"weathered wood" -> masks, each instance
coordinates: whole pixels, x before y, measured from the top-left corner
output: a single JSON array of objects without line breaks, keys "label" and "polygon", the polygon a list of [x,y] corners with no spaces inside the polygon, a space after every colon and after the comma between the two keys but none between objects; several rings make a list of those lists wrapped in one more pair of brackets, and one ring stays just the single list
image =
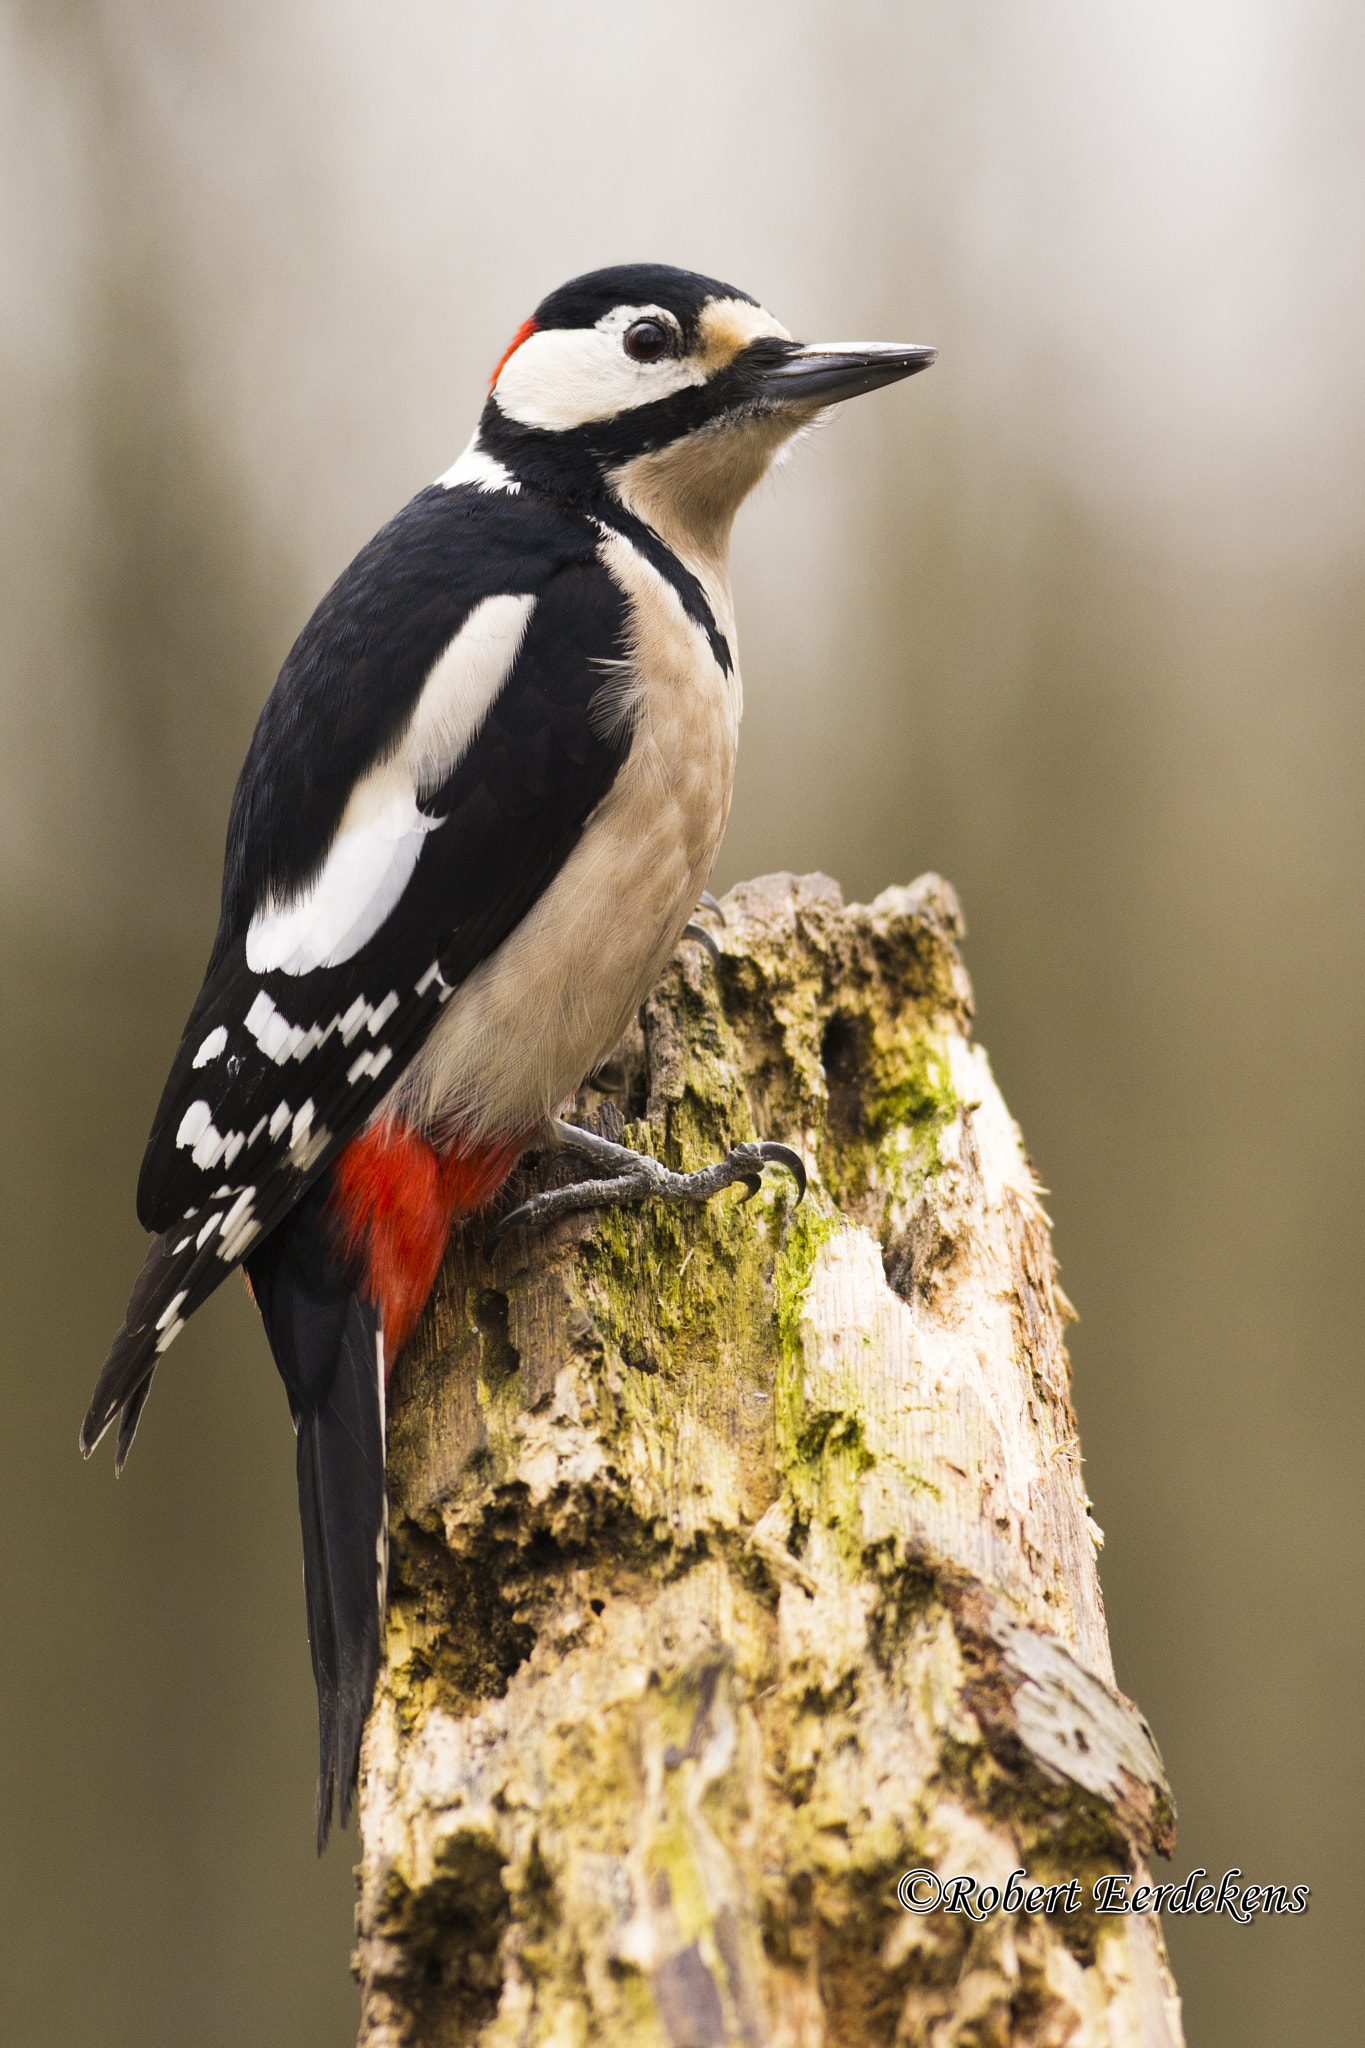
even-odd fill
[{"label": "weathered wood", "polygon": [[936,876],[846,909],[833,882],[780,876],[743,886],[726,899],[720,971],[689,944],[580,1109],[687,1169],[746,1136],[778,1137],[802,1151],[813,1181],[802,1208],[779,1173],[751,1203],[602,1212],[503,1244],[490,1271],[473,1233],[454,1242],[429,1313],[394,1374],[389,1428],[392,1561],[387,1657],[363,1755],[360,1971],[366,2048],[559,2048],[596,2041],[662,2048],[1061,2044],[1179,2048],[1179,2015],[1155,1918],[1052,1912],[914,1916],[897,1903],[897,1878],[916,1866],[1002,1885],[1018,1867],[1041,1885],[1134,1869],[1172,1844],[1173,1812],[1151,1733],[1115,1690],[1063,1342],[1064,1302],[1033,1174],[971,1027],[956,900]]}]

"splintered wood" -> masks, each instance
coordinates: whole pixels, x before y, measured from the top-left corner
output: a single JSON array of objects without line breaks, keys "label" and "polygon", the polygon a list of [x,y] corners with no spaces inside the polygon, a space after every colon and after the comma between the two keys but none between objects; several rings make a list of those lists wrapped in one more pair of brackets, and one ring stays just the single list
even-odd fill
[{"label": "splintered wood", "polygon": [[[389,1443],[392,1549],[386,1655],[362,1760],[359,1949],[364,2048],[723,2048],[1180,2048],[1179,2010],[1154,1916],[1097,1916],[1090,1886],[1172,1847],[1173,1809],[1151,1732],[1114,1685],[1063,1339],[1067,1317],[1034,1175],[971,1024],[956,898],[937,876],[850,907],[827,878],[775,876],[738,888],[725,902],[718,969],[689,943],[574,1113],[685,1170],[750,1137],[777,1138],[801,1151],[811,1178],[805,1204],[777,1171],[753,1200],[598,1212],[504,1241],[489,1268],[475,1230],[453,1242],[435,1297],[391,1382]],[[1050,1891],[1034,1909],[907,1911],[897,1885],[916,1870],[1006,1890],[1012,1873]],[[528,1161],[506,1200],[572,1172],[550,1157]]]}]

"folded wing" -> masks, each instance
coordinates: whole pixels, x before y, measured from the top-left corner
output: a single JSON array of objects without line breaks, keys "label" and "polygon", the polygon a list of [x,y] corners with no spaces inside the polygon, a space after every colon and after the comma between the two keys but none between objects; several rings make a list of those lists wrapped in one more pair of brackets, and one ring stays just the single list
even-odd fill
[{"label": "folded wing", "polygon": [[[499,500],[470,489],[424,492],[340,580],[293,651],[261,720],[234,803],[219,937],[155,1119],[138,1187],[139,1217],[157,1234],[81,1430],[87,1453],[121,1410],[119,1463],[127,1453],[154,1366],[195,1308],[288,1212],[381,1103],[462,980],[508,936],[566,858],[630,749],[630,729],[596,730],[592,699],[627,653],[624,599],[598,560],[593,522],[531,495]],[[366,598],[380,546],[390,556],[384,617],[375,620]],[[511,589],[486,588],[500,544]],[[411,558],[411,573],[394,594],[394,562]],[[415,668],[409,645],[415,635],[430,658]],[[405,555],[400,531],[405,515],[413,526]]]}]

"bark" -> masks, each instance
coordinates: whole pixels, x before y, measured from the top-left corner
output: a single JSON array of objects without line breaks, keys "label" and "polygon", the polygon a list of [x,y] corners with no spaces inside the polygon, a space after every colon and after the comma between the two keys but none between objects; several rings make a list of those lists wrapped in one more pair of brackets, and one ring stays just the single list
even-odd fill
[{"label": "bark", "polygon": [[[1155,1917],[1098,1918],[1088,1905],[1092,1880],[1171,1851],[1174,1814],[1156,1748],[1139,1712],[1115,1690],[1063,1342],[1064,1301],[1032,1169],[971,1028],[954,893],[935,876],[847,909],[827,878],[778,876],[738,888],[726,902],[720,970],[688,944],[577,1112],[688,1169],[748,1136],[777,1137],[801,1149],[812,1178],[804,1206],[774,1171],[752,1202],[597,1212],[503,1244],[490,1270],[476,1229],[453,1242],[432,1306],[392,1378],[389,1437],[392,1550],[386,1657],[363,1755],[359,1972],[366,2048],[573,2048],[593,2040],[652,2048],[1060,2044],[1179,2048],[1179,2012]],[[897,1903],[897,1878],[918,1866],[988,1882],[1079,1883],[1084,1909],[914,1916]],[[567,1169],[542,1160],[510,1196]]]}]

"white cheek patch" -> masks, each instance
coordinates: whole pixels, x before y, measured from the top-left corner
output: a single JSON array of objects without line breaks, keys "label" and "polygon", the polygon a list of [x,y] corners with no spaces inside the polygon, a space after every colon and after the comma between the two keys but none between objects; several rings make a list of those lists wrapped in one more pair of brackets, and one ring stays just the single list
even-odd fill
[{"label": "white cheek patch", "polygon": [[271,899],[253,916],[246,939],[246,961],[253,974],[280,971],[295,975],[341,964],[358,953],[394,909],[411,879],[426,837],[443,822],[420,809],[420,801],[441,785],[471,746],[515,661],[536,602],[532,595],[495,595],[477,605],[430,672],[397,751],[357,782],[321,870],[302,893],[282,903]]},{"label": "white cheek patch", "polygon": [[593,328],[534,332],[508,359],[494,388],[493,397],[505,416],[530,427],[558,431],[601,420],[706,382],[707,366],[695,358],[665,357],[656,363],[637,363],[624,352],[623,334],[637,319],[652,318],[673,330],[677,324],[658,307],[616,308]]}]

